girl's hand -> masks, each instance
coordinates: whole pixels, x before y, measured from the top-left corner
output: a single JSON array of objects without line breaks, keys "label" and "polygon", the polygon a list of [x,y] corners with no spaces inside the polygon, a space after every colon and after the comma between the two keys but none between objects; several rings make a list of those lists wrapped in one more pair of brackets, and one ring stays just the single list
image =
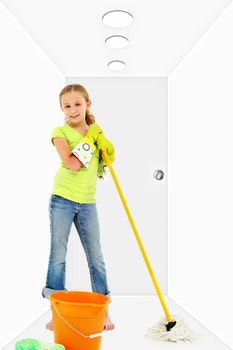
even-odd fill
[{"label": "girl's hand", "polygon": [[91,161],[93,155],[96,149],[96,145],[98,134],[99,136],[102,132],[101,128],[96,124],[91,124],[89,128],[87,133],[74,148],[71,153],[76,156],[80,161],[83,165],[83,167],[88,168]]}]

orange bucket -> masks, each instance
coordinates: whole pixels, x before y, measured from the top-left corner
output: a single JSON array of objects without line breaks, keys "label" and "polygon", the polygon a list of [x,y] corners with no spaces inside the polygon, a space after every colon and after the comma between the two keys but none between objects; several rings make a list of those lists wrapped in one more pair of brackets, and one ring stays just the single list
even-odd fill
[{"label": "orange bucket", "polygon": [[66,350],[100,350],[101,338],[104,325],[105,314],[107,310],[109,299],[108,297],[102,294],[92,292],[72,291],[63,291],[54,293],[49,296],[51,303],[51,308],[53,316],[54,336],[54,342],[64,345]]}]

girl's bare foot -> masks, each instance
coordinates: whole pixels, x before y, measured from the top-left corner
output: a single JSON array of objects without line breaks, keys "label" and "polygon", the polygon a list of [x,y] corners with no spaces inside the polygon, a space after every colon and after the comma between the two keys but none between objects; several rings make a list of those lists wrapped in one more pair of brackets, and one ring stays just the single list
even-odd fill
[{"label": "girl's bare foot", "polygon": [[53,320],[50,321],[50,322],[46,324],[46,328],[49,330],[53,331],[54,330],[53,325]]},{"label": "girl's bare foot", "polygon": [[105,316],[104,327],[105,332],[106,330],[110,330],[114,329],[115,326],[114,325],[111,320],[109,315],[108,312],[107,312]]}]

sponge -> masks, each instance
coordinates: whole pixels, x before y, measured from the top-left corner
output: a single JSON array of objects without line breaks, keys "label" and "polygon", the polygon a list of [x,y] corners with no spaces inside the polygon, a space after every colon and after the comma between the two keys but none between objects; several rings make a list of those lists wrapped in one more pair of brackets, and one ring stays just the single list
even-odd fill
[{"label": "sponge", "polygon": [[19,341],[15,344],[15,350],[65,350],[65,347],[62,345],[53,343],[46,343],[42,341],[34,339],[23,339]]}]

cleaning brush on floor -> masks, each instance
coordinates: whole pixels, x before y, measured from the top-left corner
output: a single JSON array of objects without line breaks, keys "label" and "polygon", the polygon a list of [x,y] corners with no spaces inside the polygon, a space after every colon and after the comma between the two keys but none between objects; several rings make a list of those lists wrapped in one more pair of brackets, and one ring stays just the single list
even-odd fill
[{"label": "cleaning brush on floor", "polygon": [[22,339],[16,342],[15,346],[15,350],[65,350],[65,348],[63,345],[52,343],[47,343],[36,339],[24,338],[26,339]]},{"label": "cleaning brush on floor", "polygon": [[192,341],[195,337],[194,333],[190,329],[181,316],[177,315],[171,316],[169,312],[157,281],[146,253],[137,230],[131,215],[127,204],[114,171],[106,151],[102,149],[102,154],[111,174],[116,187],[125,210],[134,233],[136,239],[142,254],[151,278],[157,293],[166,317],[147,330],[146,337],[164,341],[178,342],[183,341]]}]

